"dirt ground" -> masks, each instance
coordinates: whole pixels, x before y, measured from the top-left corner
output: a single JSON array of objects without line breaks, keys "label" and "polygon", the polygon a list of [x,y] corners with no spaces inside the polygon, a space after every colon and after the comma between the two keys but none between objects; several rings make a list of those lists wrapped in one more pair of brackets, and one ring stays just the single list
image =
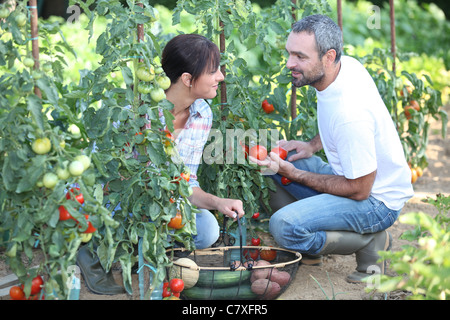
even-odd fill
[{"label": "dirt ground", "polygon": [[[325,258],[322,266],[310,266],[300,265],[295,277],[289,287],[278,299],[285,300],[323,300],[327,299],[346,300],[377,300],[384,299],[395,300],[404,299],[407,293],[401,292],[394,292],[386,294],[378,293],[366,293],[366,284],[348,284],[345,279],[348,274],[354,271],[356,264],[354,255],[344,256],[330,255]],[[442,138],[440,131],[440,123],[432,122],[427,153],[429,165],[424,171],[423,175],[414,185],[415,195],[405,206],[401,213],[421,211],[433,215],[437,212],[433,206],[424,203],[420,200],[430,197],[434,198],[437,193],[450,194],[450,143]],[[140,300],[138,275],[133,275],[133,295],[123,294],[111,296],[97,295],[92,293],[86,288],[81,278],[81,287],[80,300]],[[401,246],[409,242],[399,239],[400,235],[406,230],[413,227],[401,224],[397,221],[389,230],[393,237],[393,250],[400,250]],[[3,259],[0,259],[0,278],[10,273],[4,263]],[[112,271],[118,283],[122,282],[119,268]],[[271,238],[269,234],[263,234],[266,245],[271,243]],[[445,109],[450,115],[450,104]],[[388,268],[387,273],[393,275],[393,271]],[[447,129],[450,133],[450,124]]]}]

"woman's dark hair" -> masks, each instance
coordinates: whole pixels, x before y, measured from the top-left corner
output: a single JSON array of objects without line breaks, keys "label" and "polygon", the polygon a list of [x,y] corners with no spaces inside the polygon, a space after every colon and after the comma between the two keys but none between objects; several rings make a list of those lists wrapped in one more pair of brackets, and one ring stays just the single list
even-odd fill
[{"label": "woman's dark hair", "polygon": [[186,72],[192,75],[191,83],[195,83],[199,76],[204,73],[217,71],[220,65],[220,53],[218,47],[211,41],[205,37],[197,34],[183,34],[175,37],[170,40],[165,47],[162,54],[162,67],[167,76],[169,77],[172,83],[175,83],[182,74]]}]

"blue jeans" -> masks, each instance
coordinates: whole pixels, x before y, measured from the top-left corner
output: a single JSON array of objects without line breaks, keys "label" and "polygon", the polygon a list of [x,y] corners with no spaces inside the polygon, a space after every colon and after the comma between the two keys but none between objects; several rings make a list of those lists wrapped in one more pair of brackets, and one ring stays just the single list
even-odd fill
[{"label": "blue jeans", "polygon": [[[394,223],[400,212],[388,208],[380,201],[371,196],[366,200],[359,201],[346,198],[318,192],[302,185],[294,182],[285,187],[281,185],[281,176],[277,174],[271,177],[284,189],[298,200],[281,208],[272,215],[269,224],[269,229],[276,242],[282,247],[308,254],[319,254],[326,240],[326,231],[353,231],[361,234],[368,233],[375,233],[386,229]],[[307,159],[303,159],[293,162],[294,166],[299,169],[322,174],[333,174],[330,166],[318,157],[314,156]]]},{"label": "blue jeans", "polygon": [[207,248],[214,244],[218,240],[220,233],[220,228],[216,218],[211,212],[205,209],[200,209],[200,212],[196,214],[196,222],[197,234],[193,236],[194,241],[196,249],[202,249]]}]

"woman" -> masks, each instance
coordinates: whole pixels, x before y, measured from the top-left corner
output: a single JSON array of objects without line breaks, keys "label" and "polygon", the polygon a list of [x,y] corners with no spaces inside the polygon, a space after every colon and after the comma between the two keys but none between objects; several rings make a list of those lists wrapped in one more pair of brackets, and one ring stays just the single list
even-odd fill
[{"label": "woman", "polygon": [[[207,141],[212,124],[212,111],[205,99],[211,99],[216,96],[219,82],[225,79],[219,69],[220,61],[220,54],[216,45],[203,36],[192,34],[178,36],[169,41],[163,52],[162,59],[162,66],[172,85],[166,90],[166,97],[174,106],[172,110],[175,142],[176,147],[181,158],[190,171],[190,177],[189,181],[194,193],[189,197],[190,202],[201,210],[196,216],[196,223],[197,235],[193,236],[196,249],[208,248],[218,240],[220,232],[216,217],[208,210],[216,210],[232,218],[244,216],[242,200],[226,199],[217,197],[202,190],[197,180],[197,170],[202,158],[203,149]],[[123,287],[117,285],[110,270],[107,274],[102,267],[97,256],[92,254],[86,245],[79,250],[77,257],[77,264],[80,268],[87,287],[94,293],[109,295],[124,293]],[[161,120],[165,125],[165,120],[161,113]],[[119,204],[115,210],[121,209]]]},{"label": "woman", "polygon": [[211,246],[219,237],[219,227],[214,215],[208,210],[216,210],[232,218],[236,218],[236,211],[240,218],[244,213],[242,201],[234,199],[220,198],[202,190],[197,180],[197,170],[202,158],[203,149],[207,141],[212,124],[212,112],[206,99],[212,99],[216,96],[219,83],[225,79],[219,68],[220,64],[220,52],[216,45],[203,36],[195,34],[183,34],[175,37],[168,42],[162,53],[162,68],[171,81],[171,85],[166,91],[166,97],[174,106],[171,112],[175,118],[173,119],[175,144],[182,160],[190,170],[190,177],[189,182],[193,190],[193,194],[189,199],[191,203],[201,210],[196,217],[197,234],[194,238],[196,248],[200,249]]}]

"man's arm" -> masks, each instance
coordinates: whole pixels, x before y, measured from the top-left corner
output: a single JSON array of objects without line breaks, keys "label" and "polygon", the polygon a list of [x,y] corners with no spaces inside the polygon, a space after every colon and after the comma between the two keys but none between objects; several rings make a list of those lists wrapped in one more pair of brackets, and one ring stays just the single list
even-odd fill
[{"label": "man's arm", "polygon": [[319,174],[297,169],[291,162],[280,159],[278,155],[270,152],[270,155],[264,160],[258,160],[250,156],[250,160],[258,164],[258,165],[267,167],[270,171],[275,172],[291,180],[311,188],[322,193],[326,193],[349,198],[355,200],[366,200],[370,195],[371,191],[376,175],[376,171],[355,179],[348,179],[344,176]]},{"label": "man's arm", "polygon": [[284,149],[289,152],[289,151],[296,150],[297,153],[289,157],[288,161],[294,161],[299,159],[308,158],[312,156],[323,148],[319,133],[317,135],[308,142],[292,140],[288,141],[283,140],[279,142],[278,146]]},{"label": "man's arm", "polygon": [[355,179],[348,179],[343,176],[333,175],[325,175],[296,169],[288,173],[283,174],[292,181],[295,181],[301,184],[323,193],[326,193],[349,198],[355,200],[366,200],[370,195],[374,180],[376,175],[376,171]]}]

